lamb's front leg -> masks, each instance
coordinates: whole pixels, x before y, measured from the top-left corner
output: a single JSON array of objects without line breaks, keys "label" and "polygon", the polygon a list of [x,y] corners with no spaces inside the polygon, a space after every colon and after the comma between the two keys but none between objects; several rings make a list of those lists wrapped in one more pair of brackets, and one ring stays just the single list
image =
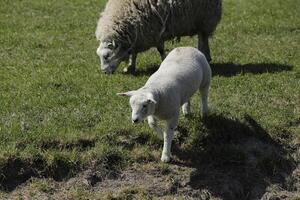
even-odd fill
[{"label": "lamb's front leg", "polygon": [[156,118],[153,116],[151,115],[147,117],[149,127],[150,127],[155,130],[158,134],[158,136],[162,141],[163,139],[163,131],[158,127]]},{"label": "lamb's front leg", "polygon": [[136,61],[137,55],[136,53],[132,53],[129,58],[129,63],[127,67],[123,69],[123,72],[126,73],[134,73],[136,68]]},{"label": "lamb's front leg", "polygon": [[174,134],[174,131],[177,126],[178,123],[179,111],[175,115],[174,117],[167,121],[166,129],[164,133],[164,144],[161,159],[161,161],[165,162],[169,162],[171,158],[171,146]]}]

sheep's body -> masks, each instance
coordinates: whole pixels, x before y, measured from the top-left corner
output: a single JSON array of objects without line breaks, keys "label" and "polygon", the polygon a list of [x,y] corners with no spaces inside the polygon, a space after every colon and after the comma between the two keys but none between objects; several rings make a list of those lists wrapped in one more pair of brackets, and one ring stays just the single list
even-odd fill
[{"label": "sheep's body", "polygon": [[[161,160],[167,162],[170,160],[171,152],[170,153],[173,134],[178,122],[180,108],[182,105],[183,113],[188,115],[190,111],[189,104],[189,98],[199,89],[201,93],[202,109],[202,114],[205,115],[208,113],[208,103],[207,105],[208,92],[211,80],[211,69],[204,55],[196,49],[191,47],[183,47],[172,50],[162,63],[158,71],[153,74],[142,88],[125,94],[126,96],[130,96],[130,103],[133,110],[132,117],[133,122],[140,122],[143,118],[148,117],[149,126],[156,130],[160,136],[164,138],[164,146]],[[166,120],[167,124],[164,134],[157,125],[156,118]],[[141,105],[145,105],[147,98],[151,102],[155,102],[155,106],[149,104],[147,112],[142,110]]]},{"label": "sheep's body", "polygon": [[152,47],[157,47],[163,58],[164,52],[163,45],[164,41],[172,39],[176,37],[198,35],[202,38],[202,42],[199,42],[198,47],[206,56],[210,61],[210,55],[208,43],[208,38],[214,31],[221,18],[222,4],[222,0],[137,0],[109,0],[98,22],[96,33],[96,38],[102,42],[114,42],[121,48],[117,49],[122,53],[115,53],[120,56],[119,61],[122,61],[122,55],[125,59],[131,53],[135,59],[137,53],[144,51]]}]

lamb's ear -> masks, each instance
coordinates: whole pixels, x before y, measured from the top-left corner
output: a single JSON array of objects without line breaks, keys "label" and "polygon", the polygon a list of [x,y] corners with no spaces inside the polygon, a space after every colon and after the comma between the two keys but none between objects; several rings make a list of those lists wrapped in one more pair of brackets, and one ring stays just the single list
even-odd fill
[{"label": "lamb's ear", "polygon": [[154,98],[153,94],[152,93],[148,93],[147,96],[147,101],[150,102],[154,103],[155,105],[157,103]]},{"label": "lamb's ear", "polygon": [[123,96],[130,97],[136,92],[134,91],[127,91],[129,92],[125,92],[117,93],[118,96]]}]

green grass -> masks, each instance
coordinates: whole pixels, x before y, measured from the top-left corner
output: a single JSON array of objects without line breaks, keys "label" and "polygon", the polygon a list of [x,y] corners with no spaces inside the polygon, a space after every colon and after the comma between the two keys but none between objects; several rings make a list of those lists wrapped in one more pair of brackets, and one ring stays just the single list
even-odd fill
[{"label": "green grass", "polygon": [[[108,76],[99,72],[99,61],[95,51],[98,45],[94,33],[99,14],[105,4],[105,0],[63,0],[42,1],[38,0],[14,1],[0,0],[0,172],[3,176],[0,180],[2,187],[13,189],[16,185],[32,176],[54,177],[58,180],[69,177],[96,162],[103,168],[110,170],[118,170],[135,162],[158,162],[162,144],[145,123],[134,127],[130,120],[130,109],[127,99],[115,96],[117,92],[136,89],[143,85],[155,67],[160,63],[159,54],[153,49],[139,55],[137,64],[139,72],[137,76],[125,75],[121,73],[124,63],[116,74]],[[199,95],[195,96],[192,101],[194,116],[190,119],[180,118],[178,141],[182,148],[194,147],[211,134],[218,132],[243,135],[244,127],[249,123],[247,116],[251,117],[271,139],[292,148],[299,143],[300,125],[300,5],[298,0],[263,0],[224,0],[224,11],[223,18],[214,36],[210,41],[213,59],[212,68],[214,75],[209,97],[209,105],[214,116],[213,126],[226,127],[221,130],[206,127],[205,123],[199,118]],[[167,48],[171,49],[177,46],[196,46],[196,38],[183,38],[180,44],[167,43]],[[233,160],[243,162],[243,155],[238,154],[240,150],[233,146],[225,151],[225,156],[233,153]],[[207,148],[202,154],[206,159],[211,152],[217,156],[224,156],[220,149],[214,151],[205,145],[196,151]],[[268,160],[263,168],[270,169],[281,165]],[[28,170],[27,174],[9,174],[12,169],[17,171]],[[180,139],[182,133],[187,133],[186,138]],[[280,137],[287,132],[289,137]],[[247,129],[250,134],[258,133]],[[233,123],[230,128],[226,123]]]}]

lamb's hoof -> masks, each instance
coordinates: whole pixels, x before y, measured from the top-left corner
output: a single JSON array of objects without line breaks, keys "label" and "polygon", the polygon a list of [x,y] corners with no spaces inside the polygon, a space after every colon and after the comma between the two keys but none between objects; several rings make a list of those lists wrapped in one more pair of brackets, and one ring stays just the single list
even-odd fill
[{"label": "lamb's hoof", "polygon": [[170,162],[171,159],[170,156],[166,155],[162,155],[161,160],[161,161],[166,163]]},{"label": "lamb's hoof", "polygon": [[123,69],[123,73],[128,74],[134,74],[135,73],[135,69],[132,67],[126,67]]}]

